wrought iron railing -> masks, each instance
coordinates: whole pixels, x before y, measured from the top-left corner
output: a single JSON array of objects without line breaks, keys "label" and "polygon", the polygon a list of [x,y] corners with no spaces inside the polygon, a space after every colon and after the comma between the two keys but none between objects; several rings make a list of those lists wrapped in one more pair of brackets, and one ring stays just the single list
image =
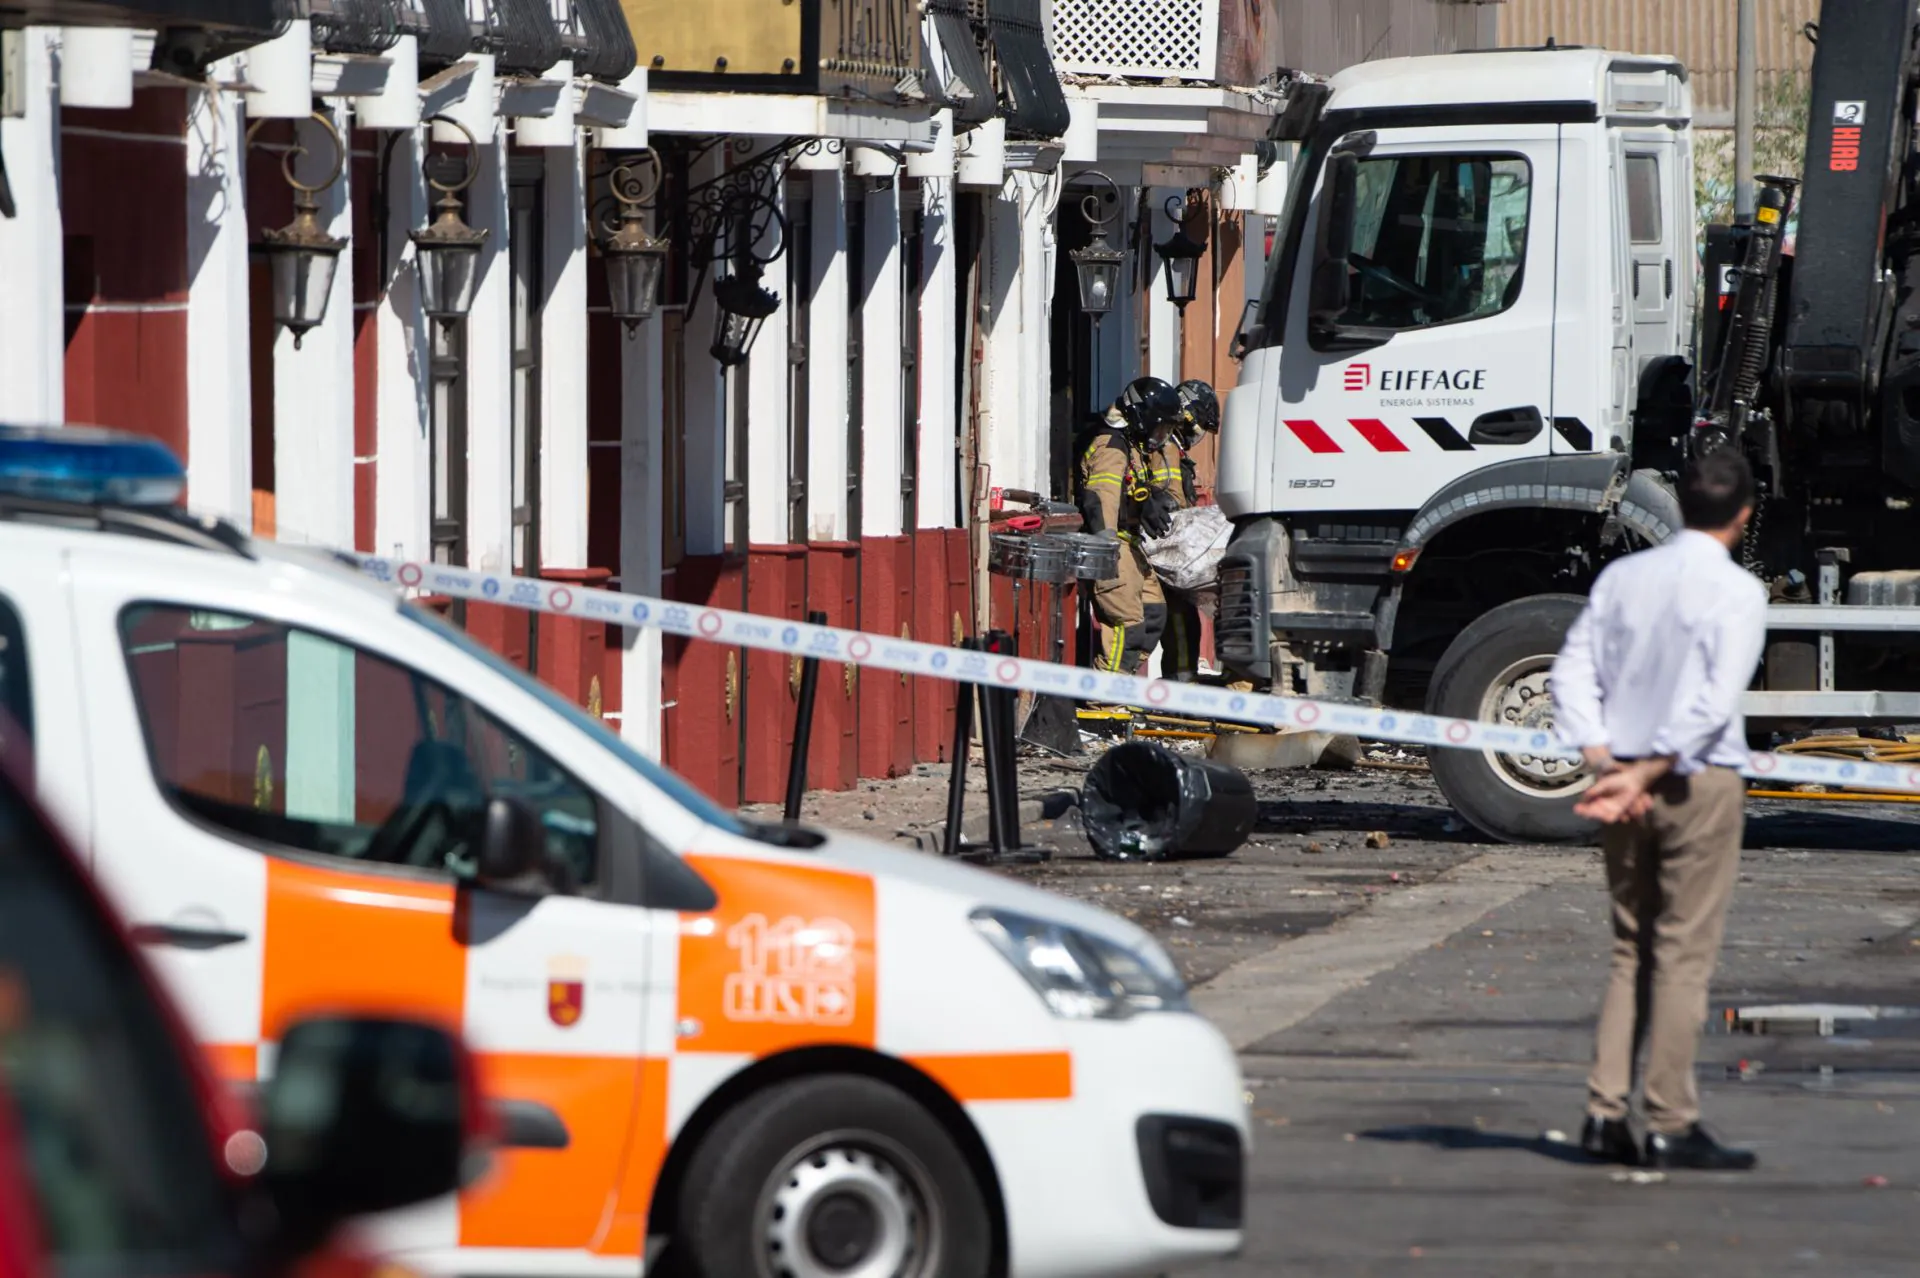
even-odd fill
[{"label": "wrought iron railing", "polygon": [[472,0],[477,12],[474,50],[494,54],[502,72],[538,75],[564,56],[560,32],[546,0]]}]

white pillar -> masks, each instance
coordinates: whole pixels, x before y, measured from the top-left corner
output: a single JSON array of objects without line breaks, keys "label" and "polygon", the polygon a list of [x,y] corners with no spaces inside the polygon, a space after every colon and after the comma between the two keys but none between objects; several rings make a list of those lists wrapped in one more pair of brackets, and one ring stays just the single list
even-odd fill
[{"label": "white pillar", "polygon": [[989,204],[986,288],[988,292],[986,382],[982,420],[982,455],[989,461],[991,487],[1048,488],[1049,407],[1046,382],[1051,357],[1048,319],[1051,280],[1043,282],[1046,255],[1039,228],[1041,190],[1029,174],[1014,174],[1003,196]]},{"label": "white pillar", "polygon": [[[662,345],[659,320],[646,323],[632,340],[623,342],[621,355],[622,385],[620,582],[624,591],[657,597],[662,586],[663,506],[664,481],[660,463],[663,447]],[[652,628],[629,628],[622,631],[622,737],[649,756],[659,758],[662,750],[662,652],[660,631]]]},{"label": "white pillar", "polygon": [[378,552],[423,560],[431,557],[432,478],[431,471],[431,321],[422,314],[415,251],[408,234],[429,221],[427,190],[421,174],[422,130],[417,128],[398,140],[386,164],[389,203],[387,233],[387,290],[375,316],[377,350],[375,547]]},{"label": "white pillar", "polygon": [[808,482],[809,524],[812,540],[841,540],[849,532],[847,430],[849,411],[847,361],[849,290],[843,174],[837,170],[813,174],[812,249],[816,284],[809,309],[809,447]]},{"label": "white pillar", "polygon": [[540,560],[544,567],[575,568],[588,567],[588,519],[587,254],[582,155],[578,145],[546,149],[543,279],[547,287],[541,318],[541,361]]},{"label": "white pillar", "polygon": [[64,375],[65,329],[62,226],[58,175],[60,115],[57,85],[53,74],[52,29],[31,27],[17,33],[23,47],[24,83],[18,86],[27,108],[22,118],[0,118],[0,145],[16,207],[13,218],[0,218],[0,420],[29,423],[65,420]]},{"label": "white pillar", "polygon": [[957,276],[953,213],[954,188],[951,179],[933,178],[923,181],[924,226],[922,240],[921,350],[918,359],[920,414],[918,484],[918,524],[925,529],[958,526],[954,477],[958,422],[956,344],[961,340],[955,330]]},{"label": "white pillar", "polygon": [[[1151,255],[1152,271],[1148,283],[1148,360],[1144,374],[1175,383],[1180,381],[1180,333],[1178,308],[1167,298],[1163,264],[1156,253]],[[1179,229],[1179,224],[1166,215],[1165,206],[1167,199],[1185,192],[1156,187],[1149,191],[1152,243],[1162,243]]]},{"label": "white pillar", "polygon": [[[354,537],[354,370],[353,255],[359,247],[350,242],[339,255],[324,320],[306,333],[297,349],[291,333],[280,327],[274,339],[275,536],[280,540],[351,549]],[[344,165],[338,181],[318,197],[321,222],[330,235],[351,239],[351,165]],[[334,161],[330,142],[310,120],[296,125],[308,151],[294,169],[304,182],[323,180]],[[334,121],[343,139],[350,137],[350,112],[341,108]]]},{"label": "white pillar", "polygon": [[[788,502],[789,450],[789,346],[792,321],[792,298],[788,296],[785,259],[766,270],[760,284],[780,298],[778,309],[765,320],[751,350],[746,366],[734,375],[747,396],[748,463],[747,482],[748,541],[757,544],[786,543],[789,539]],[[784,184],[772,197],[784,207]]]},{"label": "white pillar", "polygon": [[469,566],[488,572],[512,572],[512,430],[510,221],[507,200],[506,142],[504,136],[478,147],[478,175],[467,193],[467,222],[490,233],[481,253],[481,273],[466,326],[465,380],[467,389],[468,458],[467,529]]},{"label": "white pillar", "polygon": [[892,184],[865,197],[865,264],[871,284],[863,308],[863,472],[861,528],[863,535],[896,536],[904,531],[901,480],[903,473],[903,362],[901,349],[903,280],[900,234],[899,177]]},{"label": "white pillar", "polygon": [[[219,516],[247,530],[252,524],[252,416],[249,344],[244,338],[250,323],[248,229],[245,195],[245,124],[237,94],[215,90],[189,94],[186,146],[187,184],[187,255],[190,274],[187,309],[189,506],[196,511]],[[351,302],[350,279],[342,301]]]}]

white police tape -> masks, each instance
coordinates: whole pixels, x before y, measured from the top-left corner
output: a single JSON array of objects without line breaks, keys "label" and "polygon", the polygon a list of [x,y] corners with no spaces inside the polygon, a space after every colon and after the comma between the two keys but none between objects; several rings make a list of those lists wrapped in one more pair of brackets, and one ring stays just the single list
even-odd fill
[{"label": "white police tape", "polygon": [[[927,677],[1142,708],[1202,719],[1349,734],[1373,740],[1442,748],[1478,749],[1539,758],[1577,759],[1549,731],[1339,703],[1236,691],[1207,685],[1141,678],[643,596],[362,554],[347,554],[369,577],[407,589],[635,628],[652,628],[685,637]],[[1814,783],[1920,793],[1920,766],[1754,752],[1742,772],[1751,777],[1778,783]]]}]

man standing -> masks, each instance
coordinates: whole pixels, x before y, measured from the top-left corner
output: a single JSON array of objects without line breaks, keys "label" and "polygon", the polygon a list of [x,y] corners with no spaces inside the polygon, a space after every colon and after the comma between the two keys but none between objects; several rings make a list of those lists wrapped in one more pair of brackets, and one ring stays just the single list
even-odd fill
[{"label": "man standing", "polygon": [[1601,822],[1614,934],[1610,977],[1600,1014],[1582,1147],[1594,1157],[1631,1164],[1641,1158],[1627,1121],[1637,1055],[1644,1039],[1645,1164],[1655,1167],[1742,1170],[1755,1166],[1754,1154],[1722,1146],[1700,1125],[1694,1061],[1743,836],[1744,783],[1737,770],[1749,758],[1739,700],[1751,680],[1764,646],[1767,591],[1731,559],[1752,514],[1755,482],[1743,457],[1725,450],[1690,463],[1678,494],[1686,529],[1664,545],[1623,558],[1602,571],[1551,672],[1558,730],[1599,775],[1575,810]]}]

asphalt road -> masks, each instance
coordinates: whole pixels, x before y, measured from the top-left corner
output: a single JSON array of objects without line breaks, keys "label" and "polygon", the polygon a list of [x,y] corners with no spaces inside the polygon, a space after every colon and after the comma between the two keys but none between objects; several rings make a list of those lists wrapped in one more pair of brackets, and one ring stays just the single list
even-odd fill
[{"label": "asphalt road", "polygon": [[[1251,842],[1229,858],[1147,865],[1094,861],[1072,820],[1029,826],[1028,837],[1054,848],[1050,862],[1006,871],[1130,916],[1162,938],[1195,987],[1195,999],[1241,1049],[1256,1123],[1244,1255],[1206,1271],[1213,1278],[1376,1275],[1843,1275],[1854,1278],[1920,1274],[1911,1220],[1920,1209],[1920,1019],[1854,1027],[1832,1036],[1729,1034],[1719,1022],[1725,1007],[1812,1002],[1920,1006],[1920,808],[1755,804],[1700,1067],[1707,1120],[1724,1138],[1756,1148],[1763,1164],[1753,1175],[1677,1174],[1640,1184],[1579,1160],[1550,1134],[1576,1134],[1607,945],[1603,879],[1595,850],[1494,846],[1462,828],[1425,774],[1367,769],[1356,773],[1260,773],[1261,823]],[[810,797],[809,818],[879,834],[924,829],[939,816],[945,773],[932,771],[846,795]],[[1026,764],[1023,794],[1078,784],[1072,765]]]}]

